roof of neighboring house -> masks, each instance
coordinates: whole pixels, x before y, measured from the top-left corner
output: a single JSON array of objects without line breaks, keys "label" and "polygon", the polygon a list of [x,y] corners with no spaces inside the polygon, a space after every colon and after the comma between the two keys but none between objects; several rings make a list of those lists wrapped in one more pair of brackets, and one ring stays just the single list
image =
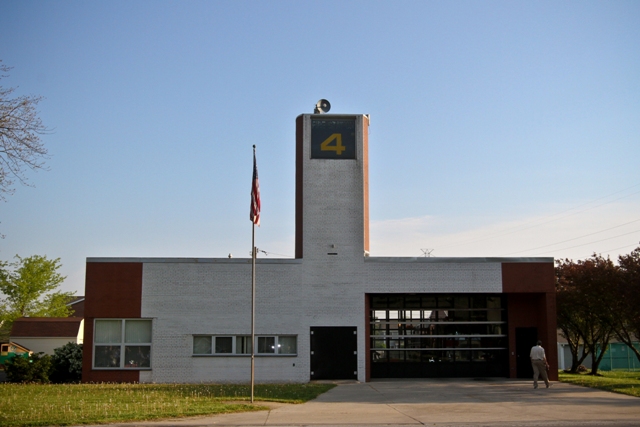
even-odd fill
[{"label": "roof of neighboring house", "polygon": [[1,353],[9,353],[7,352],[15,353],[19,353],[30,352],[30,350],[23,346],[19,344],[12,342],[2,342],[0,345],[1,349]]},{"label": "roof of neighboring house", "polygon": [[73,311],[70,317],[84,317],[84,313],[85,297],[83,296],[72,296],[67,304]]},{"label": "roof of neighboring house", "polygon": [[86,298],[83,296],[72,296],[67,303],[67,305],[72,305],[78,302],[80,302],[84,300]]},{"label": "roof of neighboring house", "polygon": [[80,325],[83,319],[78,317],[58,318],[46,318],[42,317],[36,318],[26,318],[22,317],[15,320],[12,327],[11,333],[11,337],[76,337],[79,331]]}]

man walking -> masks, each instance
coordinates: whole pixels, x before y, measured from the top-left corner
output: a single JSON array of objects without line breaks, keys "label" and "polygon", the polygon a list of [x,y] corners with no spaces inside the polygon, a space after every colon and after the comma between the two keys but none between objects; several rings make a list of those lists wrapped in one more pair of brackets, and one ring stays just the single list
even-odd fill
[{"label": "man walking", "polygon": [[548,379],[547,371],[549,367],[546,357],[544,349],[542,346],[542,342],[539,339],[536,346],[532,347],[530,354],[530,356],[534,374],[533,377],[534,385],[534,389],[538,389],[538,379],[540,374],[546,385],[546,389],[550,387]]}]

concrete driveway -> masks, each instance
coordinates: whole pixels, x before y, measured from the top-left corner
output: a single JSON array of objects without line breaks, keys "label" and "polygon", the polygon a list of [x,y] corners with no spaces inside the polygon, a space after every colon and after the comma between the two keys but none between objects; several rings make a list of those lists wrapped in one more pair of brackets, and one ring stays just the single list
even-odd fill
[{"label": "concrete driveway", "polygon": [[413,380],[376,380],[369,383],[342,382],[334,389],[305,404],[272,404],[269,411],[125,424],[119,425],[162,426],[387,426],[435,425],[478,426],[492,425],[517,426],[577,426],[614,425],[635,426],[640,425],[640,398],[605,392],[562,383],[554,383],[550,389],[540,388],[534,391],[531,381],[500,379],[417,379]]}]

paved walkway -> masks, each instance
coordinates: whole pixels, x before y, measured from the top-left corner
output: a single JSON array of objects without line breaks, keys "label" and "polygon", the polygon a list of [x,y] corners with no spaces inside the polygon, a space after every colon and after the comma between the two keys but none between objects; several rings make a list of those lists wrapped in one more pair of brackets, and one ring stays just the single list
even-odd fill
[{"label": "paved walkway", "polygon": [[241,426],[402,426],[425,425],[436,426],[459,425],[478,426],[493,425],[502,426],[599,425],[640,425],[640,398],[605,392],[563,383],[554,383],[550,389],[540,388],[534,391],[531,381],[500,379],[479,380],[463,379],[420,379],[416,380],[375,380],[369,383],[345,382],[314,400],[303,404],[272,404],[270,411],[265,411],[138,423],[118,424],[124,426]]}]

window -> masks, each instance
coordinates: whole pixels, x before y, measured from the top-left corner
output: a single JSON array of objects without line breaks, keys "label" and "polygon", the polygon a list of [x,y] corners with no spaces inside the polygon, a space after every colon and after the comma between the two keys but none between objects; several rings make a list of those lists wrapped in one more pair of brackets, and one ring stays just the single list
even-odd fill
[{"label": "window", "polygon": [[94,321],[94,368],[115,369],[141,369],[150,368],[152,321],[147,319],[103,319]]},{"label": "window", "polygon": [[297,354],[297,340],[295,336],[278,336],[278,344],[279,354]]},{"label": "window", "polygon": [[275,354],[276,352],[275,341],[275,337],[258,337],[257,340],[258,344],[257,349],[257,354]]},{"label": "window", "polygon": [[[252,351],[251,340],[251,336],[246,336],[242,335],[236,336],[193,335],[193,355],[197,356],[214,355],[250,355]],[[297,355],[297,337],[293,335],[284,335],[282,336],[256,336],[256,354],[263,355]]]},{"label": "window", "polygon": [[193,354],[201,355],[212,354],[212,336],[193,336]]},{"label": "window", "polygon": [[236,339],[236,344],[235,353],[238,354],[251,354],[252,352],[251,340],[251,336],[237,336]]},{"label": "window", "polygon": [[297,336],[259,336],[257,339],[257,350],[256,354],[268,354],[289,355],[293,355],[297,354]]},{"label": "window", "polygon": [[195,335],[193,338],[193,355],[200,355],[223,354],[234,354],[233,344],[234,340],[232,336],[201,336]]},{"label": "window", "polygon": [[228,354],[232,353],[232,348],[233,338],[231,337],[216,337],[215,342],[215,353],[218,354]]}]

